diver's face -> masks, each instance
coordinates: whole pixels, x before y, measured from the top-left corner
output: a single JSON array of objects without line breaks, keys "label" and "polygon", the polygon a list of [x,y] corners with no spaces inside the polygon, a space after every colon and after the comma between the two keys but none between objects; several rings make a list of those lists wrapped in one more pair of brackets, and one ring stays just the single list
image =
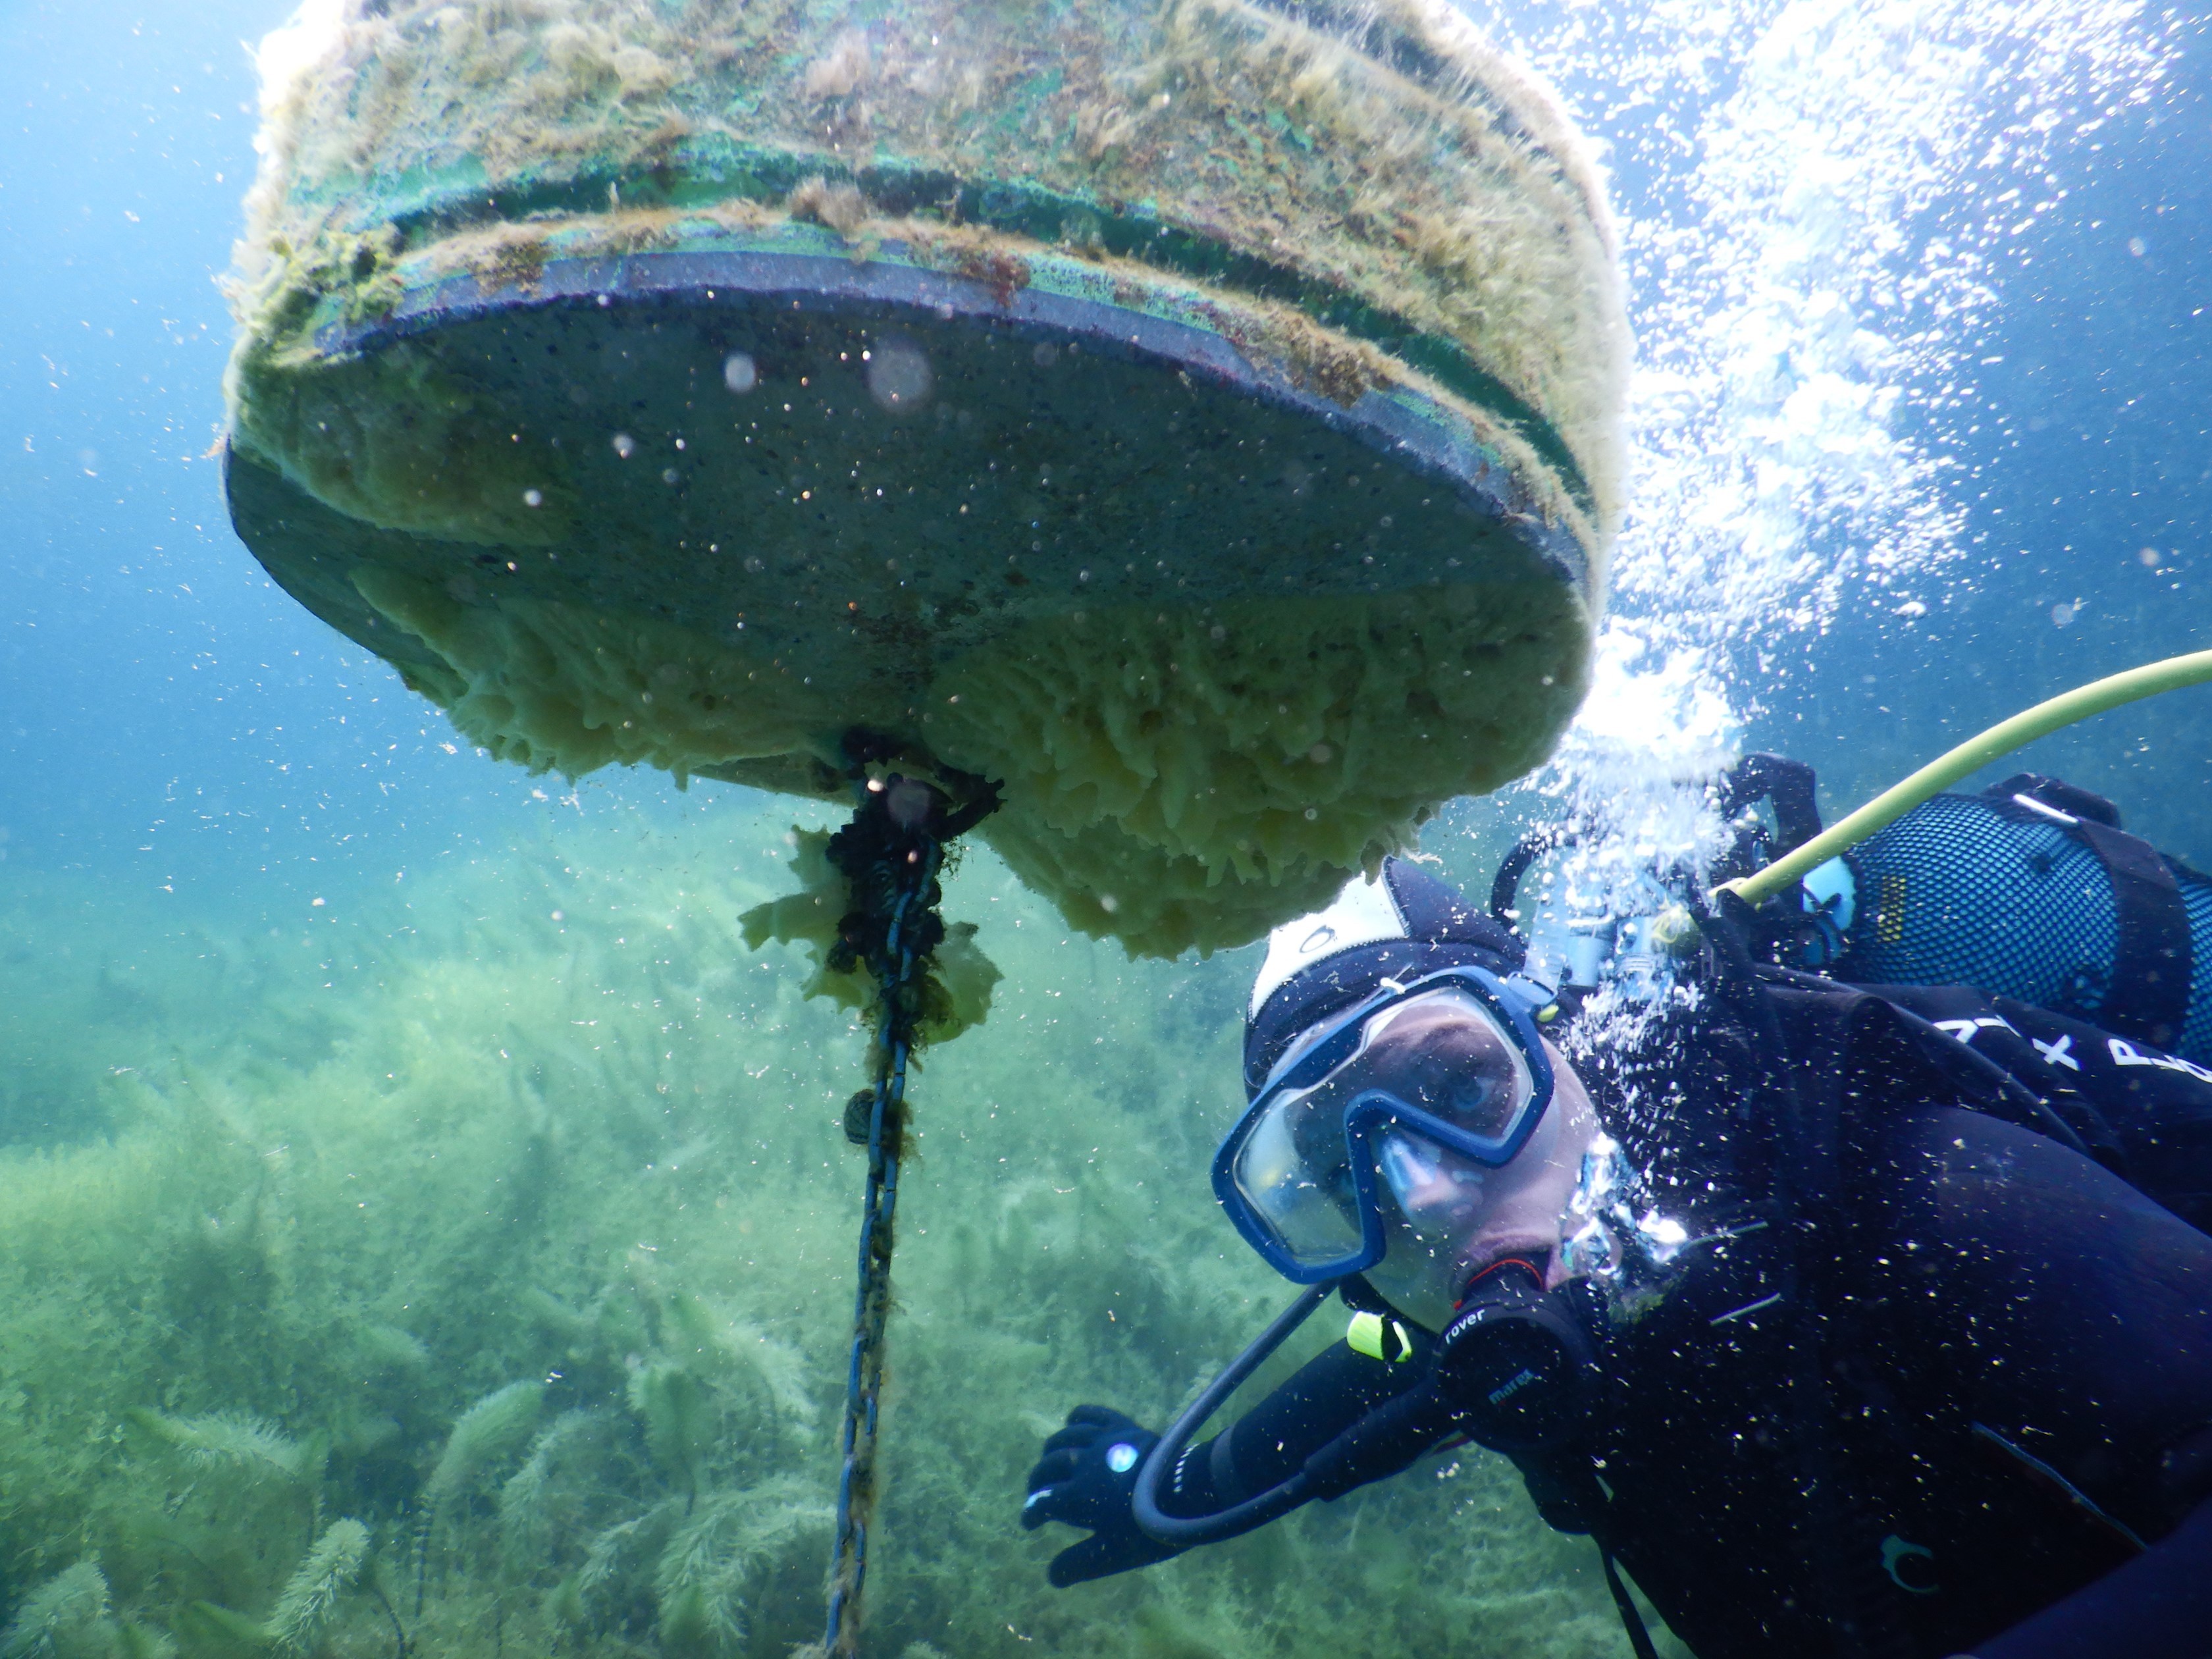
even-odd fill
[{"label": "diver's face", "polygon": [[1500,1260],[1518,1257],[1539,1265],[1549,1287],[1565,1280],[1561,1224],[1577,1181],[1583,1155],[1599,1128],[1587,1091],[1564,1058],[1547,1044],[1556,1079],[1553,1100],[1527,1145],[1507,1165],[1486,1170],[1409,1131],[1394,1127],[1380,1131],[1374,1140],[1378,1173],[1390,1196],[1386,1255],[1364,1275],[1401,1312],[1433,1330],[1448,1322],[1461,1292],[1473,1278]]}]

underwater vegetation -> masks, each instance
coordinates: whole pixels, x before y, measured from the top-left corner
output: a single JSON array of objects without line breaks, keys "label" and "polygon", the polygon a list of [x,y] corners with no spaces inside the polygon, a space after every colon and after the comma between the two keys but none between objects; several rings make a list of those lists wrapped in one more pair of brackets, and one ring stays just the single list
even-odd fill
[{"label": "underwater vegetation", "polygon": [[[0,961],[0,997],[95,998],[101,973],[137,983],[97,1027],[20,1027],[27,1076],[63,1094],[0,1155],[0,1655],[6,1659],[247,1659],[450,1654],[776,1656],[819,1637],[860,1169],[839,1122],[865,1056],[854,1017],[804,995],[800,950],[744,947],[738,917],[793,886],[787,814],[736,800],[712,823],[647,831],[596,820],[337,906],[324,939],[231,940],[220,973],[198,934],[124,972],[125,913],[56,885],[20,892],[11,927],[76,944]],[[947,884],[1005,975],[984,1028],[924,1056],[896,1270],[881,1507],[865,1650],[915,1659],[1034,1653],[1185,1656],[1613,1654],[1621,1642],[1586,1545],[1545,1534],[1502,1462],[1460,1454],[1373,1492],[1142,1574],[1055,1593],[1042,1566],[1060,1541],[1016,1525],[1023,1472],[1068,1407],[1096,1399],[1159,1423],[1287,1297],[1217,1214],[1206,1164],[1231,1106],[1249,951],[1201,964],[1138,963],[1078,937],[979,849]]]}]

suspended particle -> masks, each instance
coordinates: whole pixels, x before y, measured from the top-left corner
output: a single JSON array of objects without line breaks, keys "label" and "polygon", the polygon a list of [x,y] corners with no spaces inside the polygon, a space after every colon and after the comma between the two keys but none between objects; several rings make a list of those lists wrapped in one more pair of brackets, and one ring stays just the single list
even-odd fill
[{"label": "suspended particle", "polygon": [[920,407],[928,399],[933,386],[933,375],[927,356],[918,347],[903,340],[892,340],[873,351],[865,371],[870,395],[880,407],[893,412],[906,412]]}]

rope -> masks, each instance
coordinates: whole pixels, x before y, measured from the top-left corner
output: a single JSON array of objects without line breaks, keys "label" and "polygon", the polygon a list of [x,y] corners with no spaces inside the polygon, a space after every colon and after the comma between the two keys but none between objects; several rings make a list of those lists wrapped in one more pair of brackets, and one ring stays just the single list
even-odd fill
[{"label": "rope", "polygon": [[[877,1487],[878,1416],[886,1325],[890,1309],[890,1271],[903,1131],[905,1083],[919,1008],[918,983],[941,928],[930,926],[943,843],[926,827],[914,827],[880,841],[889,823],[878,794],[865,799],[847,835],[855,836],[854,852],[875,851],[872,869],[848,871],[863,896],[890,897],[882,946],[864,952],[877,981],[876,1071],[867,1130],[867,1174],[859,1246],[854,1322],[842,1439],[842,1463],[838,1491],[824,1650],[830,1659],[853,1659],[858,1651],[859,1619]],[[890,876],[888,896],[880,884]]]},{"label": "rope", "polygon": [[[846,1133],[866,1146],[868,1164],[857,1261],[855,1307],[846,1401],[823,1659],[856,1659],[872,1516],[878,1493],[876,1462],[885,1333],[891,1306],[890,1271],[906,1115],[904,1100],[908,1070],[930,997],[928,963],[947,933],[937,909],[945,848],[997,808],[999,787],[980,777],[936,766],[925,781],[890,770],[886,763],[902,759],[896,742],[856,726],[842,740],[859,794],[854,817],[828,842],[827,860],[845,878],[852,908],[841,919],[824,965],[842,974],[865,966],[877,985],[873,1088],[858,1092],[847,1108]],[[858,1108],[867,1107],[863,1136]]]}]

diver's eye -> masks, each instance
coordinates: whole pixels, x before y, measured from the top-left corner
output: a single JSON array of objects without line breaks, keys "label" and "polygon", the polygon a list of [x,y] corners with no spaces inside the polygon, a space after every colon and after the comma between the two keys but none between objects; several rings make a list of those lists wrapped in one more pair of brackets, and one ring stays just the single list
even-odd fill
[{"label": "diver's eye", "polygon": [[1505,1068],[1486,1068],[1457,1073],[1438,1095],[1431,1109],[1450,1121],[1480,1134],[1491,1135],[1502,1133],[1513,1109],[1523,1094],[1517,1077]]},{"label": "diver's eye", "polygon": [[1483,1076],[1468,1079],[1462,1079],[1448,1096],[1446,1103],[1449,1109],[1462,1115],[1479,1115],[1487,1109],[1498,1092],[1495,1080]]},{"label": "diver's eye", "polygon": [[1425,1109],[1468,1127],[1484,1126],[1501,1108],[1501,1103],[1514,1085],[1509,1069],[1462,1058],[1449,1065],[1426,1065],[1415,1068],[1409,1079],[1408,1100]]}]

